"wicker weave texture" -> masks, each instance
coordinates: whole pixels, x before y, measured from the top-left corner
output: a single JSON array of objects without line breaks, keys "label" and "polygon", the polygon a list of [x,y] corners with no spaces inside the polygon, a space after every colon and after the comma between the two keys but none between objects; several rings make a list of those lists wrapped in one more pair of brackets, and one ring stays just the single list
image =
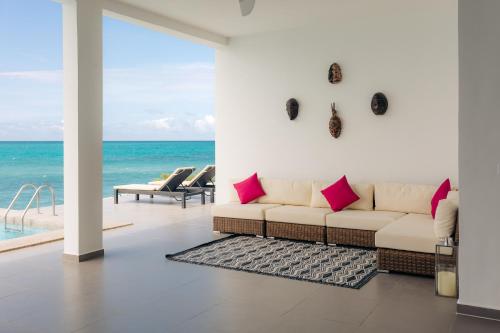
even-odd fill
[{"label": "wicker weave texture", "polygon": [[261,220],[240,219],[223,217],[219,217],[213,216],[213,230],[225,233],[241,234],[254,235],[265,236],[265,222]]},{"label": "wicker weave texture", "polygon": [[307,225],[288,223],[266,221],[266,235],[269,237],[273,237],[300,240],[320,242],[325,242],[326,238],[326,234],[325,227],[321,226]]},{"label": "wicker weave texture", "polygon": [[425,253],[406,251],[383,248],[377,248],[377,255],[378,269],[399,272],[411,273],[420,275],[435,276],[435,255],[430,253]]},{"label": "wicker weave texture", "polygon": [[374,248],[375,246],[375,231],[341,228],[327,227],[327,241],[329,244],[348,245],[367,247]]}]

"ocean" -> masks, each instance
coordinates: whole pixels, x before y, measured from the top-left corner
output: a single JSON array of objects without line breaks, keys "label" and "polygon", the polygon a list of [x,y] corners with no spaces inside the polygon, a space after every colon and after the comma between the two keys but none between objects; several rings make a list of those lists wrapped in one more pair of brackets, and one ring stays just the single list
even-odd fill
[{"label": "ocean", "polygon": [[[161,173],[168,173],[182,166],[192,166],[196,167],[195,173],[208,164],[214,164],[215,156],[215,143],[211,141],[138,141],[133,142],[123,141],[105,141],[103,145],[103,197],[112,196],[112,189],[114,185],[135,183],[143,183],[160,178]],[[63,204],[63,142],[7,142],[0,142],[0,208],[6,208],[21,185],[28,183],[33,183],[37,185],[50,184],[55,189],[57,204]],[[28,193],[21,198],[15,208],[19,209],[24,208],[30,195]],[[50,205],[49,194],[47,192],[42,194],[42,205]]]}]

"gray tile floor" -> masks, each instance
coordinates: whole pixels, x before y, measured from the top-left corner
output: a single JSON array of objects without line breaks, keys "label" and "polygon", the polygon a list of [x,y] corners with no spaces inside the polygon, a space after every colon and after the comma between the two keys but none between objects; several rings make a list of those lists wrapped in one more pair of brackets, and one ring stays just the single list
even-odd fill
[{"label": "gray tile floor", "polygon": [[211,232],[209,207],[202,207],[193,202],[187,210],[181,210],[177,204],[145,200],[138,203],[125,200],[118,207],[105,202],[106,213],[116,219],[131,219],[135,226],[105,232],[105,258],[79,264],[62,262],[62,241],[0,255],[0,333],[35,332],[39,333],[74,332],[84,333],[105,332],[190,332],[385,332],[500,332],[500,323],[455,315],[455,300],[433,296],[433,279],[394,274],[379,274],[359,290],[348,289],[214,268],[167,261],[164,256],[219,237]]}]

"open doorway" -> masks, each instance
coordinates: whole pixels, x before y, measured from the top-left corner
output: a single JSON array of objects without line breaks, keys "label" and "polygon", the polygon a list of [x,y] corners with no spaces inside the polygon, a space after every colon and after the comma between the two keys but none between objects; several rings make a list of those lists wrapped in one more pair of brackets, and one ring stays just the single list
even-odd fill
[{"label": "open doorway", "polygon": [[[163,179],[177,167],[191,166],[201,170],[206,164],[214,164],[214,49],[111,18],[103,17],[104,65],[104,129],[103,198],[111,197],[114,184],[144,183]],[[50,1],[27,0],[20,2],[0,2],[0,43],[12,46],[5,49],[0,56],[0,153],[2,157],[0,187],[0,251],[63,238],[63,138],[62,23],[61,4]],[[10,208],[10,204],[18,191],[25,184],[29,184]],[[45,186],[37,197],[33,194],[41,186]],[[39,200],[40,212],[35,209]],[[54,202],[50,190],[54,190]]]}]

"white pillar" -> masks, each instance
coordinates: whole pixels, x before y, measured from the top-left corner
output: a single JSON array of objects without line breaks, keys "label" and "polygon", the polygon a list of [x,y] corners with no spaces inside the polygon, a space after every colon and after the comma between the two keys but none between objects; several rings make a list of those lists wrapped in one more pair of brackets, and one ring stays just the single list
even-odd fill
[{"label": "white pillar", "polygon": [[102,7],[101,0],[63,0],[63,53],[64,75],[64,236],[64,257],[80,261],[103,255],[102,223],[102,112]]},{"label": "white pillar", "polygon": [[458,0],[459,64],[459,176],[460,186],[459,220],[460,228],[459,270],[459,288],[458,313],[500,320],[500,261],[498,257],[500,252],[500,151],[499,147],[500,101],[499,97],[500,69],[498,62],[500,55],[500,22],[498,18],[500,11],[500,2],[492,0]]}]

